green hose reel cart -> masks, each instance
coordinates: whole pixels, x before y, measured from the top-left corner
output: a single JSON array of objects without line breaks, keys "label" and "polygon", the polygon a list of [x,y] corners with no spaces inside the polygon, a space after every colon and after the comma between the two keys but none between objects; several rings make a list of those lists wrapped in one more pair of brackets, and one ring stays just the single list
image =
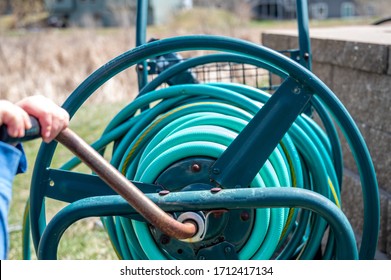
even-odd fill
[{"label": "green hose reel cart", "polygon": [[[134,65],[137,69],[139,94],[114,117],[102,134],[91,146],[103,156],[111,144],[110,165],[120,172],[137,191],[137,199],[131,194],[128,198],[114,191],[100,176],[72,171],[81,161],[78,157],[72,158],[59,168],[50,166],[58,143],[42,144],[36,159],[24,228],[24,256],[29,259],[29,241],[31,237],[38,259],[56,259],[58,245],[65,230],[75,222],[88,217],[100,217],[115,251],[120,259],[146,260],[167,259],[243,259],[373,259],[376,251],[379,226],[379,193],[373,164],[364,140],[350,115],[332,91],[311,72],[311,57],[308,28],[307,1],[297,0],[297,12],[299,35],[299,50],[290,50],[290,57],[278,51],[235,38],[206,35],[176,37],[145,42],[148,1],[138,1],[136,47],[111,60],[93,73],[68,97],[63,106],[72,116],[103,84]],[[337,129],[342,131],[348,142],[360,172],[364,209],[364,222],[361,242],[357,244],[350,222],[342,212],[341,197],[343,170],[343,159]],[[249,74],[245,71],[240,81],[205,81],[197,71],[208,69],[208,65],[214,65],[215,69],[235,66],[270,75],[267,83],[249,85],[245,81]],[[50,219],[45,216],[45,205],[47,198],[63,201],[68,204]],[[180,60],[180,52],[207,50],[208,54]],[[281,83],[273,86],[276,76]]]}]

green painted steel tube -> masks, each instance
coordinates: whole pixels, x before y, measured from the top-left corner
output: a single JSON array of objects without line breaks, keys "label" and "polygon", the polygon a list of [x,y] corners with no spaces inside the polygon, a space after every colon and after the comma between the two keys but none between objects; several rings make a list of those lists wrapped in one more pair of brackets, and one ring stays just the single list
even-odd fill
[{"label": "green painted steel tube", "polygon": [[[298,84],[293,79],[287,79],[271,97],[269,102],[265,103],[249,123],[221,156],[216,161],[212,167],[222,171],[211,175],[212,179],[225,187],[232,188],[236,186],[246,186],[252,179],[270,155],[297,117],[303,110],[306,104],[310,101],[311,95],[303,90],[299,93],[294,92]],[[262,149],[253,149],[256,145],[260,145],[261,142],[263,145]],[[242,158],[247,159],[246,163],[239,164]],[[234,172],[238,172],[242,176],[237,176]]]},{"label": "green painted steel tube", "polygon": [[22,255],[23,259],[29,259],[31,258],[30,245],[31,245],[30,240],[30,234],[29,227],[30,229],[29,213],[29,209],[30,205],[28,200],[26,203],[26,204],[23,216],[23,224],[22,243]]},{"label": "green painted steel tube", "polygon": [[[138,0],[137,3],[136,30],[135,39],[136,37],[136,47],[141,46],[146,43],[146,38],[148,18],[148,0]],[[138,83],[139,90],[143,88],[148,82],[148,78],[147,61],[141,61],[138,65],[137,69]]]},{"label": "green painted steel tube", "polygon": [[311,71],[312,69],[312,58],[310,41],[309,28],[309,24],[308,5],[307,0],[296,0],[297,21],[298,25],[298,40],[300,56],[300,64],[302,65]]},{"label": "green painted steel tube", "polygon": [[[217,193],[213,193],[209,191],[199,191],[172,193],[163,197],[156,194],[148,194],[147,196],[155,203],[165,211],[171,212],[180,211],[195,211],[207,209],[228,209],[286,207],[296,207],[310,210],[315,212],[322,216],[330,225],[337,239],[337,259],[357,259],[358,255],[353,231],[347,219],[341,210],[336,207],[332,202],[320,195],[314,192],[302,189],[292,188],[248,188],[237,190],[223,190]],[[105,197],[94,197],[80,200],[66,207],[58,213],[48,225],[47,229],[42,237],[38,253],[39,259],[56,259],[57,255],[57,247],[62,235],[69,226],[81,219],[93,216],[125,216],[135,212],[120,196],[107,196]]]}]

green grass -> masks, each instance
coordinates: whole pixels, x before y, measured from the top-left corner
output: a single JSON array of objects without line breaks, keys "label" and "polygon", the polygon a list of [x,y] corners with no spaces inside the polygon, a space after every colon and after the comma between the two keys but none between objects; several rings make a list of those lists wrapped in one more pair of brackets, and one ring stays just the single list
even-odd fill
[{"label": "green grass", "polygon": [[[60,243],[58,254],[58,259],[99,259],[104,260],[117,258],[106,233],[100,223],[99,218],[88,218],[80,221],[71,226],[65,233]],[[34,140],[23,144],[29,164],[29,168],[27,173],[18,175],[15,179],[13,186],[13,198],[10,211],[9,222],[11,230],[10,237],[11,246],[9,254],[9,259],[22,259],[22,236],[23,212],[29,195],[32,172],[38,150],[41,144],[41,140]],[[69,127],[89,143],[98,138],[107,124],[120,109],[124,107],[124,104],[116,103],[114,104],[89,104],[84,106],[79,109]],[[52,167],[58,167],[73,155],[62,146],[58,145],[56,152],[53,158]],[[66,205],[64,202],[48,201],[47,206],[47,221],[60,209]],[[77,171],[90,173],[89,169],[85,166],[80,166]],[[35,252],[33,249],[31,258],[36,259]]]}]

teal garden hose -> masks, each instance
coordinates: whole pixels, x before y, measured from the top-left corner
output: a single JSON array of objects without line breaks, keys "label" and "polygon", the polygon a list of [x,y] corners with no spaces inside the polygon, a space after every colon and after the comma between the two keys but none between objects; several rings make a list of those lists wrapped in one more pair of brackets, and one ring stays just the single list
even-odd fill
[{"label": "teal garden hose", "polygon": [[[161,172],[172,164],[184,158],[201,156],[216,159],[232,141],[245,125],[251,117],[247,112],[255,113],[257,104],[248,99],[245,104],[243,98],[237,97],[235,93],[215,86],[203,85],[187,85],[185,86],[176,86],[150,93],[138,100],[146,99],[151,96],[167,100],[167,96],[185,91],[196,96],[197,92],[209,95],[208,99],[196,98],[192,104],[187,99],[182,106],[177,106],[163,114],[159,114],[154,122],[147,124],[139,125],[146,128],[138,135],[134,135],[132,130],[127,131],[122,140],[130,139],[133,143],[121,142],[114,153],[112,163],[132,180],[153,183]],[[252,183],[251,187],[303,187],[303,177],[301,169],[300,154],[306,153],[305,157],[314,160],[307,165],[319,162],[325,162],[330,164],[330,154],[321,146],[312,143],[320,140],[316,138],[312,140],[304,137],[306,134],[303,128],[295,125],[292,133],[296,143],[287,135],[275,151]],[[253,230],[247,243],[239,252],[239,258],[247,259],[256,258],[267,259],[272,256],[280,240],[284,226],[290,226],[287,222],[289,209],[274,208],[270,211],[263,209],[257,210]],[[147,258],[153,259],[167,257],[159,250],[150,245],[155,243],[152,238],[145,223],[128,221],[124,219],[121,224],[130,223],[138,238],[131,238],[125,244],[139,242]],[[339,204],[339,194],[334,190],[339,188],[332,173],[333,184],[325,167],[320,165],[318,170],[312,171],[321,178],[313,183],[319,190]],[[224,97],[223,103],[212,100],[208,101],[210,95]],[[318,237],[314,237],[317,242],[315,246],[319,245],[325,225],[322,225]],[[304,150],[299,152],[295,149],[299,145]],[[308,118],[303,118],[303,122],[313,122]],[[264,93],[258,92],[259,96],[267,97]],[[143,142],[151,139],[147,146]],[[125,116],[128,107],[122,112]],[[328,170],[333,170],[332,166],[328,166]],[[323,156],[317,150],[322,150]],[[290,161],[293,165],[286,164]],[[318,169],[316,163],[314,169]]]}]

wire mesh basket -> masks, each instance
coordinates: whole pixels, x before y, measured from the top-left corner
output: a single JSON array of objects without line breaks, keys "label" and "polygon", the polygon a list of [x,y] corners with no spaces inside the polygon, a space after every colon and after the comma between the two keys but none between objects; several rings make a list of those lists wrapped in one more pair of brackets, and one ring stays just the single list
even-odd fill
[{"label": "wire mesh basket", "polygon": [[[251,64],[240,62],[215,62],[198,65],[181,72],[168,80],[163,87],[169,85],[195,83],[237,83],[261,89],[270,93],[273,93],[282,81],[280,77],[267,70]],[[153,80],[157,76],[169,68],[179,63],[184,62],[190,58],[183,58],[179,53],[172,53],[147,60],[147,67],[149,80]],[[286,50],[280,52],[294,59],[296,56],[296,50]],[[139,70],[143,69],[141,63],[137,69]]]}]

